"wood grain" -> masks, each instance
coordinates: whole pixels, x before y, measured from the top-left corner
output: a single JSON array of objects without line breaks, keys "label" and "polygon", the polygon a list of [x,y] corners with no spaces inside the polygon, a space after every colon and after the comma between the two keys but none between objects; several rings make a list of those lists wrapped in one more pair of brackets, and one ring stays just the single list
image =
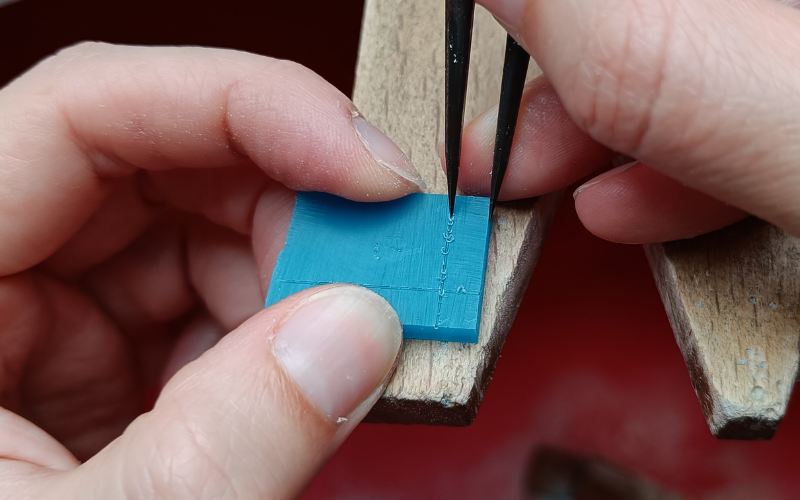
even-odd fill
[{"label": "wood grain", "polygon": [[[398,368],[384,395],[368,417],[370,421],[456,425],[467,425],[473,421],[545,238],[560,197],[561,192],[534,199],[498,206],[492,231],[479,340],[475,345],[410,340],[406,342]],[[446,193],[446,179],[436,150],[444,134],[444,0],[366,0],[353,101],[364,115],[397,143],[420,171],[434,193]],[[506,33],[480,6],[476,11],[466,116],[468,120],[498,102]]]},{"label": "wood grain", "polygon": [[735,439],[770,439],[785,413],[798,370],[798,341],[800,330],[798,319],[800,296],[800,240],[760,220],[751,218],[725,229],[693,239],[646,246],[646,251],[679,346],[683,354],[694,387],[711,431],[716,437]]}]

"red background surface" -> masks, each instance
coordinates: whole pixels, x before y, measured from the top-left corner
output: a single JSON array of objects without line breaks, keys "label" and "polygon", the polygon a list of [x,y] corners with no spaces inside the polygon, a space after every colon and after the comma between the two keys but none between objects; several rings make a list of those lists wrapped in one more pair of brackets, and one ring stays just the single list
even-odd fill
[{"label": "red background surface", "polygon": [[[525,463],[536,444],[548,443],[581,453],[601,456],[690,498],[779,500],[800,498],[800,478],[795,472],[800,460],[794,451],[800,441],[797,403],[793,405],[772,442],[739,443],[714,440],[707,429],[640,246],[613,245],[591,236],[580,226],[568,194],[555,222],[475,424],[467,429],[361,425],[311,486],[305,499],[523,498],[521,479]],[[102,0],[26,0],[0,9],[0,85],[14,77],[39,59],[64,46],[84,39],[137,44],[186,44],[228,47],[299,61],[315,70],[348,94],[352,86],[362,7],[361,0],[291,2],[240,0],[222,2],[178,0],[139,0],[131,3]]]}]

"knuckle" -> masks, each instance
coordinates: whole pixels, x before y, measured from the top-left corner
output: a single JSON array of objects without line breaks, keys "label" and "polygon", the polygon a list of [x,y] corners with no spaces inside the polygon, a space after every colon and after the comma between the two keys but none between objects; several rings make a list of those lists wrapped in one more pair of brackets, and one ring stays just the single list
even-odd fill
[{"label": "knuckle", "polygon": [[108,51],[111,45],[97,42],[82,42],[64,48],[40,61],[16,81],[11,83],[9,87],[16,85],[26,93],[33,96],[51,98],[57,100],[65,90],[74,86],[74,81],[80,79],[82,73],[79,68],[97,56]]},{"label": "knuckle", "polygon": [[82,61],[98,55],[103,52],[108,50],[109,44],[87,41],[83,41],[59,50],[54,54],[46,58],[37,65],[37,69],[42,69],[58,73],[62,72]]},{"label": "knuckle", "polygon": [[109,44],[99,42],[87,41],[82,41],[63,48],[56,52],[55,56],[67,60],[79,57],[83,58],[95,55],[105,50],[109,47]]},{"label": "knuckle", "polygon": [[577,105],[572,108],[580,126],[597,140],[617,150],[631,154],[638,150],[653,122],[653,111],[661,96],[674,30],[676,2],[665,0],[627,0],[619,2],[620,8],[594,16],[592,29],[587,30],[589,37],[583,47],[583,52],[575,78]]}]

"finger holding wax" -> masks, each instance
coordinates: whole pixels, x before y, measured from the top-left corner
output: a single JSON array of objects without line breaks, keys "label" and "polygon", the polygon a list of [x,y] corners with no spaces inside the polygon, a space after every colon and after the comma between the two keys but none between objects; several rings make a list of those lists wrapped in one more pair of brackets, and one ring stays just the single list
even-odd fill
[{"label": "finger holding wax", "polygon": [[[0,92],[0,277],[10,298],[0,334],[0,350],[15,376],[0,379],[0,390],[7,394],[25,393],[24,403],[12,401],[30,421],[12,414],[0,420],[0,440],[13,433],[0,463],[0,489],[12,497],[107,499],[238,495],[294,499],[378,399],[396,364],[403,332],[395,311],[380,296],[354,286],[330,286],[304,291],[264,310],[259,288],[268,282],[273,260],[288,228],[295,189],[328,191],[357,201],[390,200],[419,190],[419,175],[400,149],[362,117],[342,93],[297,64],[232,51],[192,48],[146,48],[83,44],[46,60]],[[153,410],[139,416],[145,376],[158,366],[141,357],[152,346],[175,349],[165,358],[170,377]],[[53,256],[47,264],[22,272]]]},{"label": "finger holding wax", "polygon": [[217,499],[233,490],[254,498],[295,499],[380,396],[396,362],[402,341],[402,329],[396,315],[386,301],[368,290],[350,285],[336,285],[306,290],[253,316],[198,359],[185,366],[168,382],[152,411],[136,419],[120,438],[78,468],[72,463],[63,473],[44,476],[33,469],[2,489],[13,496],[25,496],[33,492],[49,491],[62,499],[171,498],[177,500],[196,499],[198,491]]},{"label": "finger holding wax", "polygon": [[[0,147],[5,167],[0,173],[0,213],[9,215],[0,219],[0,239],[6,243],[0,257],[0,275],[16,272],[36,264],[54,252],[81,228],[107,197],[111,180],[142,169],[150,172],[177,169],[220,168],[257,166],[270,177],[293,189],[328,191],[358,201],[390,200],[418,190],[423,180],[400,150],[364,119],[345,96],[314,73],[294,63],[239,52],[193,48],[122,47],[99,44],[81,44],[43,62],[0,92]],[[240,187],[225,193],[234,202]],[[235,179],[227,184],[236,188]],[[12,216],[24,212],[25,218]]]}]

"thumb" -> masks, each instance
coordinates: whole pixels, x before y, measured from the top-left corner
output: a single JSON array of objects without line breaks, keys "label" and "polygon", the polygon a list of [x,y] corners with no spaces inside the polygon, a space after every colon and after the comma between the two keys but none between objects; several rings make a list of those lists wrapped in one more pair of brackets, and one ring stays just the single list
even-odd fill
[{"label": "thumb", "polygon": [[384,299],[365,289],[349,285],[335,285],[308,290],[287,299],[255,315],[195,361],[180,370],[166,386],[153,411],[135,420],[122,436],[82,466],[62,474],[51,491],[55,499],[136,499],[167,498],[176,500],[206,498],[294,498],[301,493],[320,468],[364,416],[382,392],[396,362],[402,340],[402,327],[395,312]]}]

